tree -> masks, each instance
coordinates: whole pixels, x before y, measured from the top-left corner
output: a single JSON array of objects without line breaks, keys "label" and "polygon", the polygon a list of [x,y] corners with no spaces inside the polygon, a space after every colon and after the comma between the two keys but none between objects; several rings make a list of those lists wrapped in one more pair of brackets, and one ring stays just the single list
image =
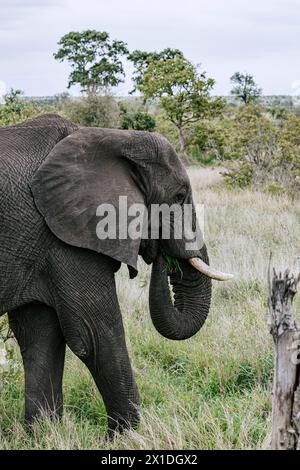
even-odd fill
[{"label": "tree", "polygon": [[11,88],[9,92],[10,93],[8,93],[4,95],[4,99],[5,105],[9,105],[18,104],[20,103],[20,99],[21,97],[24,93],[23,91],[19,89],[15,89]]},{"label": "tree", "polygon": [[231,91],[231,95],[235,96],[242,100],[243,103],[248,104],[257,101],[263,90],[256,84],[253,76],[247,73],[235,72],[230,79],[234,86]]},{"label": "tree", "polygon": [[63,36],[58,43],[60,47],[58,51],[54,54],[54,58],[61,62],[66,60],[71,65],[72,71],[69,77],[68,88],[78,83],[81,87],[82,91],[92,94],[96,94],[101,90],[116,86],[123,81],[125,75],[121,58],[129,53],[126,44],[122,41],[115,40],[111,41],[107,32],[101,32],[93,30],[87,30],[82,32],[71,32]]},{"label": "tree", "polygon": [[135,69],[133,75],[132,79],[134,83],[134,87],[130,94],[134,93],[139,87],[143,80],[143,76],[144,76],[150,64],[154,61],[162,61],[172,59],[179,57],[184,58],[183,54],[180,50],[176,49],[167,48],[159,52],[148,52],[144,51],[136,50],[129,54],[128,58],[133,64]]},{"label": "tree", "polygon": [[224,103],[222,99],[218,98],[212,99],[209,94],[215,83],[213,79],[207,78],[205,72],[199,73],[196,67],[190,62],[182,56],[176,56],[169,59],[161,59],[152,61],[149,65],[138,83],[138,87],[145,99],[154,98],[159,98],[162,107],[167,117],[177,129],[179,137],[179,150],[183,157],[185,157],[188,143],[186,133],[186,129],[192,124],[205,117],[210,117],[218,114],[223,107]]}]

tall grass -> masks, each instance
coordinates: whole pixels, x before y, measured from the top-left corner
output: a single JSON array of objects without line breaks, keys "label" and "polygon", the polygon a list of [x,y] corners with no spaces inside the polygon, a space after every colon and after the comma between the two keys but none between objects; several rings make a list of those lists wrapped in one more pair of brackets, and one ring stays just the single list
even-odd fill
[{"label": "tall grass", "polygon": [[[235,273],[234,281],[222,284],[214,283],[212,308],[207,323],[196,337],[184,342],[171,342],[160,337],[151,324],[148,312],[149,269],[141,262],[139,276],[131,282],[124,267],[118,275],[118,290],[127,336],[127,342],[142,400],[142,421],[138,431],[130,432],[108,444],[102,440],[105,429],[105,413],[102,401],[87,371],[72,354],[68,352],[64,385],[66,412],[61,423],[52,423],[47,420],[36,424],[32,435],[25,433],[22,425],[23,403],[23,379],[20,371],[2,385],[0,399],[0,449],[100,449],[104,448],[125,449],[251,449],[265,447],[270,429],[270,395],[273,366],[273,347],[266,323],[266,274],[269,252],[273,251],[273,262],[279,268],[293,266],[300,249],[300,202],[292,202],[285,197],[277,197],[250,191],[230,191],[225,188],[217,171],[192,169],[191,176],[196,201],[205,204],[205,236],[210,252],[211,263],[215,266]],[[296,303],[299,311],[299,298]]]}]

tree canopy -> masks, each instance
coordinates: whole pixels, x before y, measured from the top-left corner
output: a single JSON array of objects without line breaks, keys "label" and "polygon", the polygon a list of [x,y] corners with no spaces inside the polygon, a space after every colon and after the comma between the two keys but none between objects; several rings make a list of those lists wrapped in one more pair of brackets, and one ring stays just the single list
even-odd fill
[{"label": "tree canopy", "polygon": [[243,103],[248,104],[256,101],[262,93],[262,90],[258,86],[255,81],[253,76],[248,73],[235,72],[230,79],[234,86],[231,91],[231,95],[235,96],[240,99]]},{"label": "tree canopy", "polygon": [[135,92],[139,87],[143,80],[145,74],[150,65],[154,61],[163,61],[179,57],[184,58],[183,53],[178,49],[166,48],[159,52],[156,51],[152,52],[145,52],[147,51],[136,50],[129,54],[128,59],[132,62],[134,66],[134,70],[132,79],[134,83],[134,89],[130,93]]},{"label": "tree canopy", "polygon": [[91,94],[95,94],[101,90],[116,86],[123,81],[125,74],[121,58],[128,53],[127,45],[122,41],[110,40],[108,33],[94,30],[87,30],[82,32],[70,32],[62,37],[58,43],[60,47],[58,51],[53,55],[55,59],[61,61],[67,61],[70,65],[72,69],[68,83],[68,88],[75,84],[79,84],[84,92]]},{"label": "tree canopy", "polygon": [[219,98],[211,98],[210,93],[215,83],[213,79],[207,78],[205,72],[199,73],[197,68],[189,61],[181,56],[174,56],[174,58],[153,60],[148,66],[143,76],[141,76],[138,86],[139,91],[142,93],[145,99],[154,98],[159,98],[162,107],[167,117],[176,127],[179,133],[180,145],[179,151],[184,155],[187,144],[185,129],[191,124],[206,117],[216,115],[223,107],[223,100]]}]

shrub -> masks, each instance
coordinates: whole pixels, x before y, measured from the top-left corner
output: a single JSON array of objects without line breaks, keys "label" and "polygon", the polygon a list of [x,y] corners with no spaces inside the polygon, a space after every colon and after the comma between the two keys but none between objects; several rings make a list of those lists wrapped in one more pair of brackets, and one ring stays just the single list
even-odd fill
[{"label": "shrub", "polygon": [[277,115],[276,119],[264,112],[262,107],[250,105],[239,109],[233,120],[233,129],[229,135],[226,153],[226,171],[224,175],[229,185],[243,187],[251,185],[262,188],[266,188],[271,192],[294,192],[300,190],[300,172],[299,168],[300,148],[300,118],[291,114],[283,114],[280,120]]},{"label": "shrub", "polygon": [[155,119],[147,112],[143,112],[129,113],[125,110],[122,114],[121,127],[123,129],[128,129],[153,132],[155,128],[156,123]]},{"label": "shrub", "polygon": [[15,90],[11,89],[11,90],[4,98],[5,101],[3,106],[0,106],[0,127],[10,126],[27,120],[28,119],[33,118],[45,112],[45,108],[33,101],[26,101],[21,98],[22,92],[19,90]]},{"label": "shrub", "polygon": [[111,96],[107,95],[103,96],[93,95],[89,95],[86,97],[82,97],[78,99],[70,99],[66,101],[64,111],[69,118],[74,122],[80,125],[90,127],[118,128],[120,124],[120,109],[115,99]]},{"label": "shrub", "polygon": [[211,164],[217,161],[222,161],[227,158],[226,154],[227,150],[228,132],[229,132],[228,125],[231,125],[230,121],[223,119],[215,119],[211,120],[204,120],[200,122],[190,130],[190,143],[189,150],[194,160],[203,164]]},{"label": "shrub", "polygon": [[288,188],[290,192],[300,192],[300,116],[289,114],[283,122],[279,140],[279,156],[277,164],[277,171],[280,177],[280,181]]}]

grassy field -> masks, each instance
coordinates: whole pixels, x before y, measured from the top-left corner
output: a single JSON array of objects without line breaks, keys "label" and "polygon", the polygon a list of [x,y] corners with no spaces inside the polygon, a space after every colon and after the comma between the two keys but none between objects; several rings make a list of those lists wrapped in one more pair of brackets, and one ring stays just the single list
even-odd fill
[{"label": "grassy field", "polygon": [[[293,267],[300,248],[300,202],[292,202],[286,198],[248,191],[231,191],[225,188],[217,170],[202,170],[192,169],[190,173],[196,201],[205,204],[205,236],[213,265],[223,270],[235,273],[235,280],[223,284],[214,282],[213,301],[210,316],[202,331],[190,340],[179,343],[166,340],[158,335],[151,324],[148,311],[148,292],[149,270],[143,263],[138,279],[129,281],[126,268],[118,274],[118,288],[130,353],[142,400],[142,422],[137,432],[131,432],[109,444],[103,444],[102,439],[105,429],[104,408],[100,397],[87,371],[72,354],[68,352],[64,388],[66,412],[61,423],[42,422],[36,424],[32,435],[27,435],[22,426],[23,400],[23,380],[21,367],[3,384],[0,396],[0,449],[99,449],[104,448],[127,449],[250,449],[266,447],[270,428],[270,398],[273,364],[273,347],[266,323],[267,303],[266,275],[269,253],[273,251],[273,264],[278,268]],[[300,311],[299,295],[295,306]]]}]

